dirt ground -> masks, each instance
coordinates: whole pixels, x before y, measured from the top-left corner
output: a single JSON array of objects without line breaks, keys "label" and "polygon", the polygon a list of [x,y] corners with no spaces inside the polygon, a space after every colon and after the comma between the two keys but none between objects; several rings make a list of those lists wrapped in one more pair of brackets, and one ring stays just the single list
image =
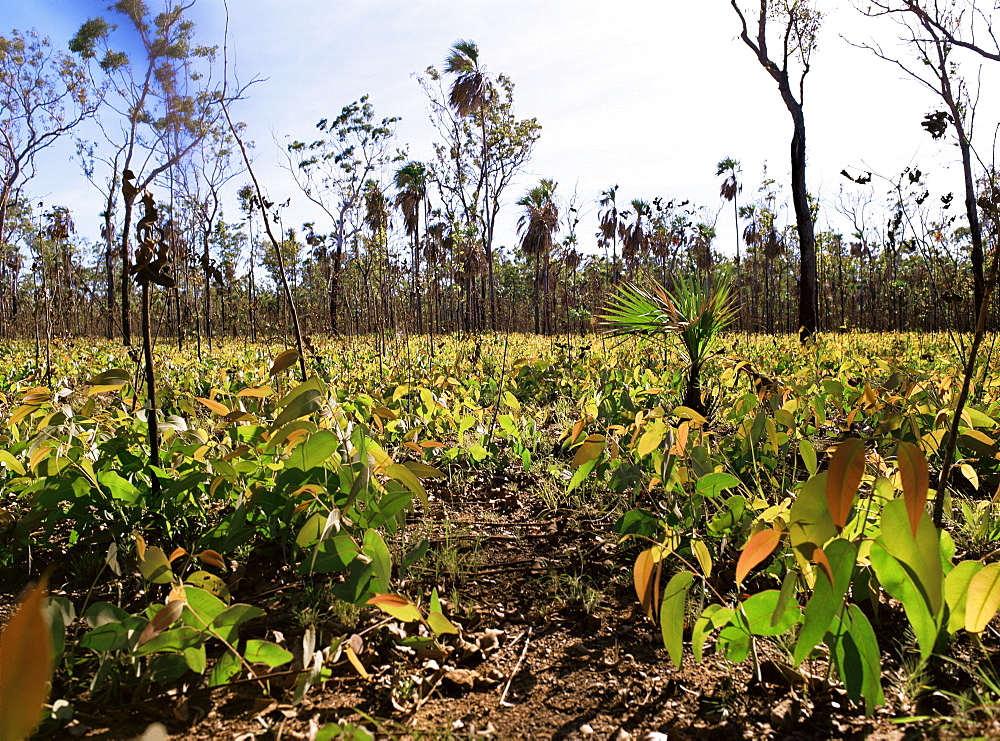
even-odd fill
[{"label": "dirt ground", "polygon": [[[608,522],[551,510],[529,493],[531,482],[515,474],[484,474],[465,483],[461,495],[442,486],[434,491],[432,512],[419,536],[431,539],[432,555],[401,591],[415,594],[435,583],[461,635],[442,638],[443,649],[402,647],[403,627],[399,624],[365,632],[365,628],[383,622],[384,616],[366,608],[350,629],[327,616],[316,623],[321,640],[352,631],[362,634],[359,656],[368,678],[341,658],[329,681],[312,687],[298,706],[291,703],[293,672],[270,677],[270,692],[253,680],[209,691],[198,683],[124,689],[112,697],[74,699],[74,718],[47,735],[52,738],[133,739],[155,722],[146,739],[309,739],[327,722],[362,724],[378,738],[535,739],[874,739],[1000,737],[992,712],[955,719],[955,704],[945,693],[921,691],[892,656],[883,656],[887,705],[868,718],[839,688],[825,680],[826,666],[812,662],[800,674],[787,670],[778,643],[758,643],[759,679],[748,662],[734,667],[708,651],[703,664],[695,663],[688,648],[681,671],[672,666],[654,624],[637,610],[629,569]],[[292,596],[304,586],[287,567],[268,569],[261,562],[234,589],[234,599],[266,608],[268,619],[246,625],[247,633],[283,640],[290,648],[301,644],[302,620],[296,620]],[[960,690],[972,680],[960,667],[944,662],[931,684]]]}]

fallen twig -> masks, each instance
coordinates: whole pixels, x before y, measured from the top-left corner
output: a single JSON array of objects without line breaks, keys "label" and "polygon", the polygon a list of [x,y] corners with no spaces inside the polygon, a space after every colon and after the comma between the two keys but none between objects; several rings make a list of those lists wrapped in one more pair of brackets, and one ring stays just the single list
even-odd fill
[{"label": "fallen twig", "polygon": [[509,689],[514,678],[517,674],[528,650],[530,643],[532,628],[529,626],[525,640],[525,644],[512,672],[508,679],[500,698],[499,705],[506,707],[512,707],[514,703],[507,703],[506,699]]}]

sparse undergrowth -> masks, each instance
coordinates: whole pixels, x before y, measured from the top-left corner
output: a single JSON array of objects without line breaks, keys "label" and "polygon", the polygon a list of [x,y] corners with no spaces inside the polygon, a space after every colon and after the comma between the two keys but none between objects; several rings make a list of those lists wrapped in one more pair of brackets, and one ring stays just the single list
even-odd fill
[{"label": "sparse undergrowth", "polygon": [[895,728],[960,736],[992,725],[1000,692],[995,665],[996,532],[998,376],[983,364],[959,440],[960,455],[944,531],[919,516],[960,379],[948,337],[850,334],[801,347],[794,338],[719,337],[718,354],[701,369],[707,416],[682,405],[690,377],[674,350],[635,339],[511,337],[508,366],[475,349],[503,339],[399,340],[390,365],[366,341],[314,342],[310,379],[303,385],[290,378],[296,356],[279,347],[228,345],[206,361],[158,347],[160,465],[148,465],[141,375],[113,344],[55,346],[51,387],[32,377],[29,347],[0,349],[0,464],[3,589],[7,608],[27,581],[48,573],[47,604],[56,668],[41,734],[132,738],[155,720],[181,738],[312,732],[336,722],[391,736],[513,737],[529,727],[539,736],[661,732],[693,737],[760,737],[801,727],[811,734],[890,737]]}]

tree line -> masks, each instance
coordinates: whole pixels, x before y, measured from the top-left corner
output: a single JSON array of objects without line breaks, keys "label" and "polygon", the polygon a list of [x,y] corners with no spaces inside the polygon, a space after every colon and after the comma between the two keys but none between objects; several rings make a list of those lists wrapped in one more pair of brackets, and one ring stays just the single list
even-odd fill
[{"label": "tree line", "polygon": [[[165,2],[158,13],[139,0],[118,0],[110,16],[86,21],[63,52],[35,32],[11,31],[0,46],[0,334],[36,336],[101,334],[131,344],[138,320],[133,309],[141,268],[154,277],[149,304],[158,335],[209,346],[218,335],[264,338],[286,333],[429,333],[512,330],[553,334],[588,331],[613,286],[651,276],[668,285],[679,276],[696,276],[707,284],[722,271],[732,280],[740,308],[736,327],[743,331],[812,333],[821,329],[969,329],[987,292],[985,257],[995,244],[998,184],[995,170],[971,138],[972,103],[955,55],[962,53],[1000,62],[1000,54],[977,44],[992,17],[969,2],[875,2],[865,14],[897,19],[914,60],[894,59],[873,43],[866,47],[920,80],[941,105],[920,123],[934,140],[956,143],[963,171],[962,192],[931,194],[916,165],[894,175],[849,171],[838,196],[821,204],[807,190],[804,91],[824,16],[815,2],[762,0],[758,9],[731,2],[742,29],[740,37],[775,84],[792,120],[789,191],[765,172],[750,182],[732,156],[718,162],[720,202],[700,205],[650,194],[627,200],[617,184],[590,196],[561,192],[555,179],[544,179],[520,192],[512,192],[542,132],[537,119],[517,117],[511,78],[489,72],[474,41],[456,41],[441,64],[419,74],[437,136],[429,157],[414,160],[396,137],[397,117],[379,115],[367,95],[317,123],[311,136],[286,144],[285,166],[318,218],[292,227],[254,176],[243,124],[232,120],[229,109],[253,91],[231,82],[223,49],[197,45],[187,3]],[[29,188],[39,153],[66,138],[74,141],[82,173],[102,195],[101,242],[79,239],[68,207],[35,202]],[[159,264],[151,274],[152,252],[141,262],[136,226],[155,212]],[[498,244],[497,225],[503,207],[519,210],[515,243]],[[730,207],[736,244],[719,245],[715,224]],[[142,51],[128,55],[115,47],[120,30],[137,33]],[[581,209],[598,209],[597,233],[578,234]]]}]

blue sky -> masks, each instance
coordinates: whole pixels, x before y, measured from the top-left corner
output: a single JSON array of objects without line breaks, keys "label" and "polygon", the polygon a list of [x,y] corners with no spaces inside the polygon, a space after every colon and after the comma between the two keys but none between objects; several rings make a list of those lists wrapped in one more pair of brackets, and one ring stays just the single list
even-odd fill
[{"label": "blue sky", "polygon": [[[413,158],[429,158],[433,132],[426,115],[426,99],[413,75],[431,64],[440,66],[454,40],[475,39],[489,72],[508,74],[516,84],[515,103],[519,117],[536,116],[544,128],[533,159],[507,195],[498,242],[514,245],[517,210],[513,203],[541,177],[555,179],[563,197],[577,191],[583,219],[578,230],[583,248],[593,248],[598,192],[619,183],[619,198],[687,198],[707,207],[710,221],[720,207],[715,164],[727,155],[741,161],[746,183],[742,200],[753,194],[766,161],[769,176],[786,182],[790,123],[775,86],[738,38],[738,21],[727,1],[623,0],[614,4],[590,0],[297,0],[230,0],[230,47],[240,79],[263,78],[233,113],[247,123],[256,147],[257,167],[275,202],[292,196],[287,226],[318,218],[279,165],[287,138],[309,139],[317,119],[335,116],[344,105],[368,93],[379,116],[402,116],[398,134]],[[810,189],[828,200],[847,182],[837,174],[845,167],[872,169],[891,176],[915,160],[941,184],[952,177],[941,170],[955,155],[954,147],[931,142],[918,125],[923,114],[939,107],[935,100],[894,68],[845,42],[841,34],[861,42],[875,36],[892,50],[896,33],[891,24],[868,22],[847,5],[829,14],[806,89]],[[70,147],[48,153],[30,190],[48,202],[71,206],[82,234],[96,234],[97,198],[70,159]],[[63,45],[85,18],[103,12],[105,2],[58,0],[0,0],[0,23],[5,29],[33,27]],[[221,0],[198,0],[191,12],[200,44],[222,44],[225,17]],[[730,252],[733,238],[731,210],[718,216],[719,247]],[[979,129],[987,138],[997,118],[991,100],[980,113]],[[228,209],[230,219],[237,216],[234,202]]]}]

